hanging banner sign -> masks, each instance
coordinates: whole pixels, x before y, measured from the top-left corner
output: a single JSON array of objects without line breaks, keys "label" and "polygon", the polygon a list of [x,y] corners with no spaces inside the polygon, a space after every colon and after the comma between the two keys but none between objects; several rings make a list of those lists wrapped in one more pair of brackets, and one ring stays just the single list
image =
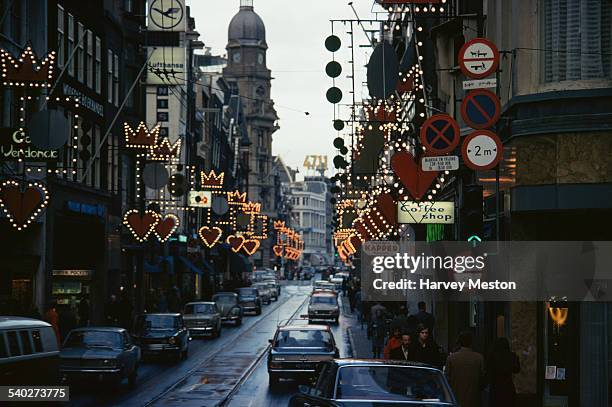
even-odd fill
[{"label": "hanging banner sign", "polygon": [[496,46],[489,40],[482,38],[476,38],[464,44],[459,53],[459,63],[461,71],[467,76],[476,79],[481,79],[485,78],[497,70],[499,63],[499,52]]},{"label": "hanging banner sign", "polygon": [[189,207],[207,208],[211,208],[212,204],[212,191],[189,191]]},{"label": "hanging banner sign", "polygon": [[16,128],[0,128],[0,161],[13,161],[48,162],[54,162],[59,160],[59,150],[50,150],[40,149],[31,143],[30,137],[24,132]]},{"label": "hanging banner sign", "polygon": [[459,156],[435,156],[433,157],[423,157],[421,163],[423,171],[450,171],[459,169]]},{"label": "hanging banner sign", "polygon": [[186,59],[186,48],[176,47],[158,47],[156,48],[149,48],[150,58],[148,63],[147,84],[158,85],[185,85],[187,80],[186,76],[187,72]]},{"label": "hanging banner sign", "polygon": [[401,201],[397,203],[398,217],[398,224],[453,224],[455,221],[455,207],[454,202],[428,202],[406,201]]},{"label": "hanging banner sign", "polygon": [[463,81],[463,90],[485,89],[488,88],[497,88],[497,78],[486,78],[488,79],[473,80]]}]

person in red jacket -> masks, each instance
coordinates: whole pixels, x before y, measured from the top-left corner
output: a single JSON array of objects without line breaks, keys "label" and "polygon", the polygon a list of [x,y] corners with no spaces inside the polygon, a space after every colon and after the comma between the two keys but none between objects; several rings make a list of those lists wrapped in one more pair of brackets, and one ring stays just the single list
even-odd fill
[{"label": "person in red jacket", "polygon": [[393,331],[393,335],[389,338],[383,352],[384,356],[384,359],[390,359],[390,352],[394,349],[401,346],[402,342],[401,334],[399,328],[395,328]]}]

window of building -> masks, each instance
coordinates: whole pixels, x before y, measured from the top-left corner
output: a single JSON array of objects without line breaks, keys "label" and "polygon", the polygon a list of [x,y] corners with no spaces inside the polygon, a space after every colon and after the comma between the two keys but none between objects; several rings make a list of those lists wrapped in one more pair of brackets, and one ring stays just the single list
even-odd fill
[{"label": "window of building", "polygon": [[93,88],[93,80],[94,72],[93,68],[94,48],[93,34],[91,30],[87,30],[87,50],[86,65],[87,85],[89,88]]},{"label": "window of building", "polygon": [[108,96],[107,94],[107,99],[109,103],[113,103],[113,54],[112,50],[109,49],[107,52],[107,90]]},{"label": "window of building", "polygon": [[60,5],[58,5],[57,10],[57,64],[61,69],[64,65],[65,55],[65,43],[64,45],[65,37],[65,29],[64,16],[65,18],[64,8]]},{"label": "window of building", "polygon": [[102,77],[101,66],[102,53],[101,50],[101,39],[96,36],[95,39],[95,64],[94,68],[95,76],[95,89],[97,93],[101,93],[101,75]]},{"label": "window of building", "polygon": [[94,161],[92,164],[92,169],[93,175],[92,174],[93,181],[93,186],[96,190],[101,188],[101,164],[100,155],[95,153],[99,147],[100,149],[101,139],[101,130],[98,125],[94,125],[94,129],[92,149],[92,157]]},{"label": "window of building", "polygon": [[[67,50],[71,56],[75,46],[74,37],[74,19],[73,15],[69,13],[68,16],[68,34],[67,32],[68,42]],[[72,57],[68,66],[68,73],[70,76],[74,76],[74,60]]]},{"label": "window of building", "polygon": [[113,83],[114,87],[113,96],[113,101],[116,106],[119,106],[119,62],[118,55],[114,54],[113,57]]},{"label": "window of building", "polygon": [[543,74],[545,82],[556,82],[572,80],[582,80],[606,78],[612,78],[612,43],[611,38],[612,16],[612,5],[611,1],[591,0],[542,0],[543,4]]},{"label": "window of building", "polygon": [[84,35],[84,26],[80,23],[78,23],[77,38],[78,42],[77,53],[77,78],[80,82],[84,82],[85,62],[84,64],[85,58],[85,50],[84,50],[86,39]]},{"label": "window of building", "polygon": [[[132,84],[136,81],[137,73],[135,69],[130,67],[126,67],[125,71],[124,80],[124,88],[126,92],[131,88]],[[127,95],[126,106],[130,108],[134,108],[135,106],[137,92],[133,91]]]}]

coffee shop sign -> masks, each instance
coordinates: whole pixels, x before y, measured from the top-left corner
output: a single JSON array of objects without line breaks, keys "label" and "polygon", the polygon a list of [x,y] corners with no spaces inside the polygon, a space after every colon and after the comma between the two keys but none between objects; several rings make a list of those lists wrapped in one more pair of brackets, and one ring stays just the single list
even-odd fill
[{"label": "coffee shop sign", "polygon": [[55,161],[59,159],[59,150],[49,150],[39,149],[32,145],[30,138],[22,131],[18,129],[6,129],[0,129],[0,160],[5,161],[16,161],[20,160],[29,161]]}]

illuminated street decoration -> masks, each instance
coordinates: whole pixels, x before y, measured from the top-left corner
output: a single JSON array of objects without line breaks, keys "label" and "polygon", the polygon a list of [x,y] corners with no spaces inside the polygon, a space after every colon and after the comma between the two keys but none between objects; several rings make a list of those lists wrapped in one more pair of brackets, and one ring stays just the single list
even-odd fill
[{"label": "illuminated street decoration", "polygon": [[53,80],[53,76],[55,60],[55,51],[50,52],[44,59],[39,60],[30,46],[27,46],[16,60],[7,50],[0,49],[0,64],[2,71],[2,82],[4,86],[37,87],[51,87]]},{"label": "illuminated street decoration", "polygon": [[161,243],[165,243],[172,235],[178,228],[180,224],[180,220],[176,215],[172,214],[166,214],[162,219],[161,217],[154,229],[154,233],[155,235]]},{"label": "illuminated street decoration", "polygon": [[150,210],[145,210],[142,214],[139,210],[133,209],[126,212],[123,218],[123,223],[133,235],[135,239],[141,243],[145,242],[153,231],[159,222],[161,217],[157,212]]},{"label": "illuminated street decoration", "polygon": [[250,256],[251,256],[257,251],[260,246],[260,241],[256,239],[250,239],[244,241],[242,247],[245,252]]},{"label": "illuminated street decoration", "polygon": [[205,189],[222,189],[224,181],[224,173],[222,172],[217,175],[214,170],[211,170],[209,175],[202,171],[200,175],[202,188]]},{"label": "illuminated street decoration", "polygon": [[211,248],[215,246],[220,240],[223,232],[221,228],[215,227],[203,226],[198,230],[198,234],[200,238],[206,247]]},{"label": "illuminated street decoration", "polygon": [[241,235],[231,235],[226,238],[226,243],[230,245],[231,250],[235,253],[238,253],[242,248],[246,239]]},{"label": "illuminated street decoration", "polygon": [[149,150],[156,146],[159,135],[160,125],[155,126],[149,130],[144,122],[141,122],[134,131],[128,123],[124,123],[125,147],[129,148]]},{"label": "illuminated street decoration", "polygon": [[152,146],[150,152],[149,159],[155,161],[170,161],[174,158],[178,158],[180,156],[181,146],[181,140],[179,137],[173,146],[167,138],[163,138],[159,143],[156,139],[155,145]]},{"label": "illuminated street decoration", "polygon": [[30,226],[48,204],[49,197],[49,193],[45,186],[41,183],[35,182],[29,182],[25,183],[23,189],[21,183],[13,180],[5,180],[0,185],[0,207],[6,215],[11,225],[19,231],[23,230]]}]

